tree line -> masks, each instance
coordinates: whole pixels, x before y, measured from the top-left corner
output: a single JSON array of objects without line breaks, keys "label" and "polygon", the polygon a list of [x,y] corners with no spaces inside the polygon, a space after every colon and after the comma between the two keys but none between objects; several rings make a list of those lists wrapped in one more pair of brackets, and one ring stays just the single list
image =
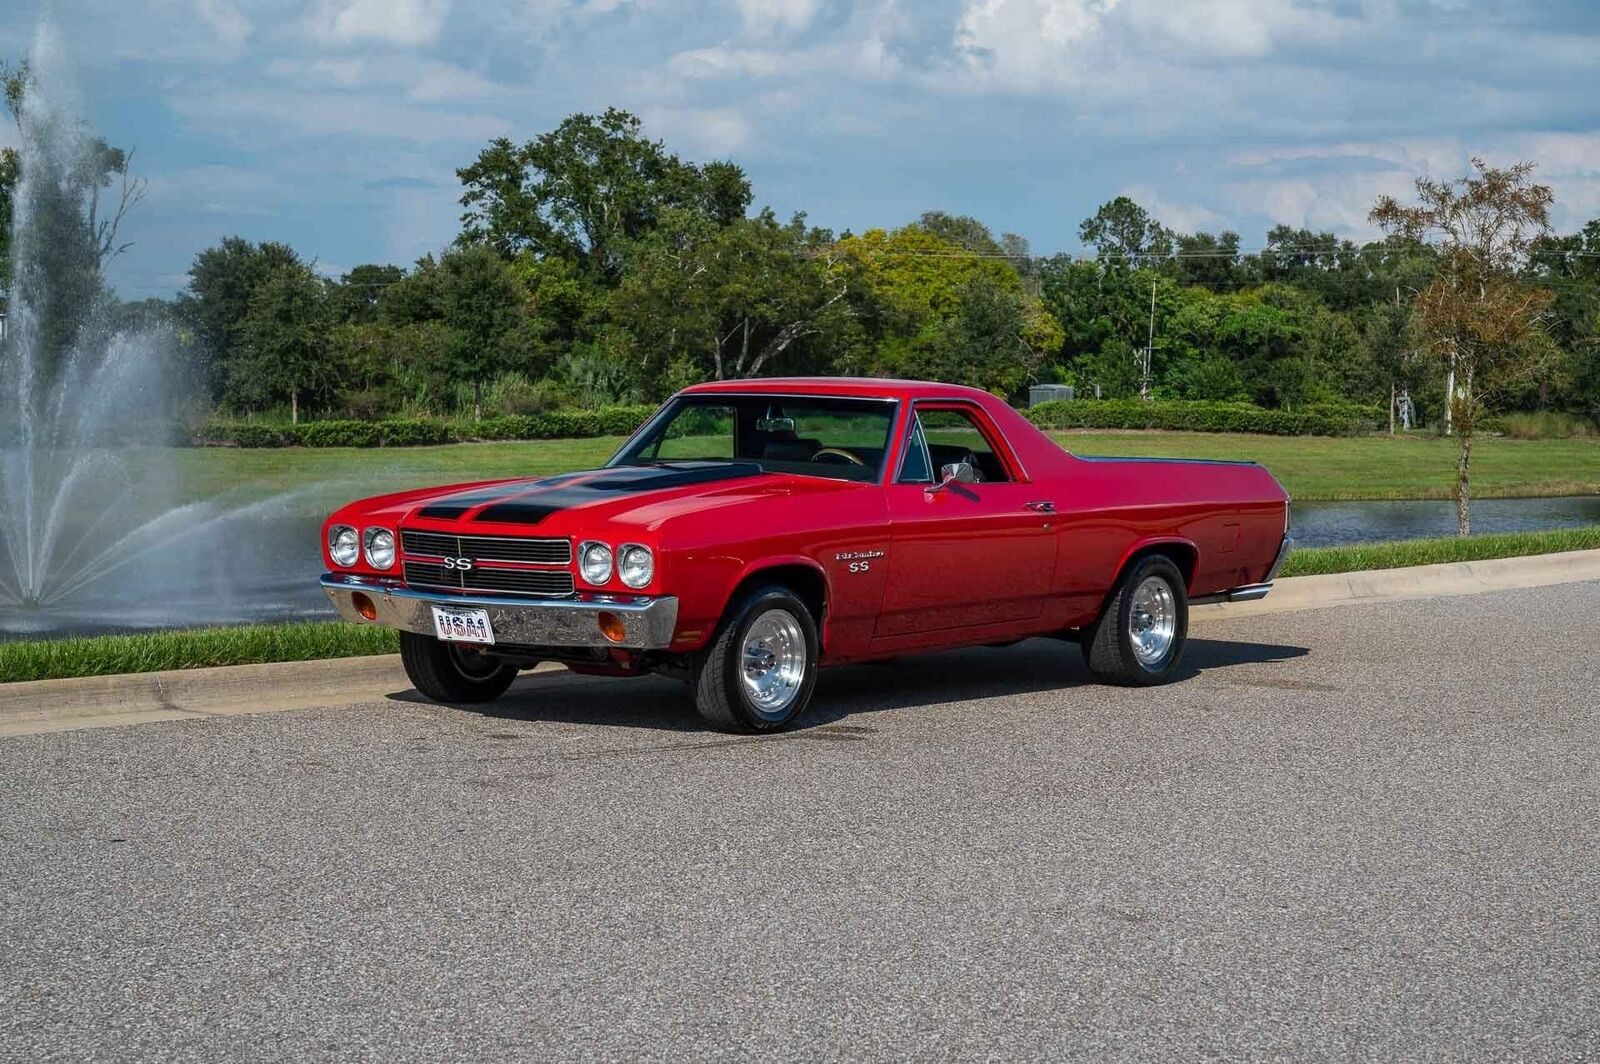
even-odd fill
[{"label": "tree line", "polygon": [[[976,219],[932,210],[897,228],[837,233],[754,206],[750,181],[734,162],[689,163],[645,135],[635,116],[613,109],[599,115],[576,114],[522,145],[499,138],[461,169],[461,232],[448,248],[408,266],[363,264],[334,280],[285,243],[231,237],[197,255],[178,298],[123,307],[123,319],[171,323],[200,397],[228,412],[367,418],[403,415],[487,416],[654,400],[696,380],[780,373],[894,375],[965,383],[1018,399],[1033,382],[1071,383],[1081,396],[1244,401],[1290,410],[1330,403],[1386,404],[1396,389],[1407,389],[1430,422],[1443,419],[1450,366],[1418,331],[1419,302],[1451,262],[1436,238],[1395,216],[1385,238],[1359,245],[1330,233],[1276,226],[1252,249],[1235,233],[1175,233],[1127,197],[1112,199],[1079,225],[1087,256],[1035,256],[1021,236],[994,233]],[[1542,352],[1500,383],[1499,405],[1600,417],[1600,227],[1599,219],[1566,236],[1538,228],[1505,264],[1517,286],[1549,293],[1536,312]],[[0,159],[0,182],[17,167]]]}]

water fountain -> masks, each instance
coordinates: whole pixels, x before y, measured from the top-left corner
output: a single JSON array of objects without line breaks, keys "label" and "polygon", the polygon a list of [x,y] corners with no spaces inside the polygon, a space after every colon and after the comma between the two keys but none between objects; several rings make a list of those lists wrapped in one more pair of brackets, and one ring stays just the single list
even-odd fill
[{"label": "water fountain", "polygon": [[6,337],[0,344],[0,635],[114,629],[303,613],[319,604],[294,586],[307,569],[315,573],[315,532],[306,540],[306,519],[285,496],[250,501],[231,494],[196,501],[184,498],[176,454],[170,447],[178,396],[170,384],[178,344],[171,333],[120,331],[111,325],[110,304],[93,263],[95,233],[82,207],[84,170],[95,142],[77,115],[60,41],[47,27],[37,36],[21,122],[22,177],[13,202],[12,283]]}]

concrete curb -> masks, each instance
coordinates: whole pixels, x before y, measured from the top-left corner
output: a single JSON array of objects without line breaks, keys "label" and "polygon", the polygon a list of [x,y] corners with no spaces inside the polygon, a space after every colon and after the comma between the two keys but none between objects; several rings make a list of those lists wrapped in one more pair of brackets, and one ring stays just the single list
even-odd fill
[{"label": "concrete curb", "polygon": [[[379,701],[411,691],[396,654],[388,656],[228,667],[6,684],[0,684],[0,737],[178,720],[307,709]],[[1600,549],[1537,556],[1286,579],[1278,581],[1268,598],[1254,602],[1194,606],[1190,618],[1199,622],[1335,606],[1476,593],[1600,580]],[[560,665],[544,665],[537,672],[563,671]]]},{"label": "concrete curb", "polygon": [[1600,549],[1510,558],[1280,579],[1266,598],[1254,602],[1224,603],[1194,607],[1191,620],[1222,619],[1334,606],[1444,596],[1452,596],[1600,580]]}]

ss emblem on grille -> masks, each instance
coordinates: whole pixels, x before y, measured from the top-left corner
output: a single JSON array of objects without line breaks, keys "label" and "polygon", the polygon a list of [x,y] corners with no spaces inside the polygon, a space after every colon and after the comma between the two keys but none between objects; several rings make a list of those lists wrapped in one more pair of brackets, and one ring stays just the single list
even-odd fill
[{"label": "ss emblem on grille", "polygon": [[443,565],[446,570],[469,571],[474,568],[474,562],[472,559],[463,557],[447,557],[443,559]]}]

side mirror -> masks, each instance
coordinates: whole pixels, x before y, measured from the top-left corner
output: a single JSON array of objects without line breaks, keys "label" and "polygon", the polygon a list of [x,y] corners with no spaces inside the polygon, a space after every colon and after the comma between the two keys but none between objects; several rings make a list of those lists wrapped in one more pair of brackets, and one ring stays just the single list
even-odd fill
[{"label": "side mirror", "polygon": [[941,478],[940,482],[926,489],[928,494],[935,494],[948,489],[954,483],[970,484],[978,482],[978,476],[973,466],[967,461],[944,465],[941,469]]}]

